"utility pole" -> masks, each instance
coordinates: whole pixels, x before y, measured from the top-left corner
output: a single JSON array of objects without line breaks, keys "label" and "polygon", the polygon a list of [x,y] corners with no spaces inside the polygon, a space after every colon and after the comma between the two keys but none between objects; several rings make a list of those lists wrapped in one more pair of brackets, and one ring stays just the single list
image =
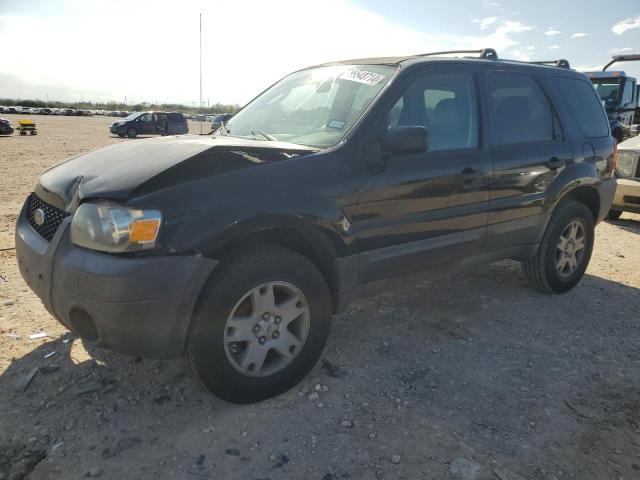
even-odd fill
[{"label": "utility pole", "polygon": [[[200,12],[199,21],[199,46],[200,56],[199,60],[200,74],[200,94],[199,113],[202,114],[202,108],[203,104],[202,99],[202,15]],[[200,134],[202,134],[202,116],[200,122]]]}]

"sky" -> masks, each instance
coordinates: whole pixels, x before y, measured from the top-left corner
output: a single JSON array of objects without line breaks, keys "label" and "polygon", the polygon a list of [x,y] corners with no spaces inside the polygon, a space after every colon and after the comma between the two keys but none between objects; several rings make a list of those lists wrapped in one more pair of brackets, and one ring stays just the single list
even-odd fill
[{"label": "sky", "polygon": [[[174,102],[197,105],[199,101],[199,17],[202,13],[203,103],[237,103],[242,105],[283,76],[295,70],[323,62],[360,57],[405,55],[451,49],[495,48],[501,58],[528,60],[568,59],[575,70],[600,69],[613,54],[640,53],[640,0],[616,0],[614,9],[599,0],[564,1],[560,0],[457,0],[453,1],[413,0],[177,0],[0,0],[0,98],[32,98],[68,101],[126,101],[131,104],[141,102]],[[640,78],[640,62],[628,62],[614,67]]]}]

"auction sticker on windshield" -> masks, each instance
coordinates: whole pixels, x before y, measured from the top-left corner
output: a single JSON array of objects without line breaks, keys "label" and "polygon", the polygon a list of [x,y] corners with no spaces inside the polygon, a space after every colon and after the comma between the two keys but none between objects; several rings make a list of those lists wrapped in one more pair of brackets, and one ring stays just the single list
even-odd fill
[{"label": "auction sticker on windshield", "polygon": [[377,73],[371,72],[364,70],[354,68],[348,70],[340,75],[339,78],[345,80],[361,83],[372,86],[375,85],[385,78],[385,76]]}]

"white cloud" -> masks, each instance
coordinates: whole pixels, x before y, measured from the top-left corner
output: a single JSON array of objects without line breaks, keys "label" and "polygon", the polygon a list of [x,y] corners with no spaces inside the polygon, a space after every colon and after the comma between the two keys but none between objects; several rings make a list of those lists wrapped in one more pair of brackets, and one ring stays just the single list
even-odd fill
[{"label": "white cloud", "polygon": [[633,29],[640,28],[640,16],[633,18],[628,18],[617,23],[612,27],[612,32],[618,35],[621,35],[627,31]]},{"label": "white cloud", "polygon": [[560,46],[558,45],[553,45],[549,47],[549,50],[556,50],[560,48]]},{"label": "white cloud", "polygon": [[495,23],[498,19],[498,17],[492,16],[490,17],[486,17],[482,19],[478,20],[474,20],[474,22],[479,24],[481,30],[484,30],[491,25]]},{"label": "white cloud", "polygon": [[576,66],[572,65],[572,68],[580,72],[588,72],[601,71],[603,66],[602,64],[600,65],[591,66],[585,65],[578,65]]},{"label": "white cloud", "polygon": [[588,36],[588,34],[583,32],[579,32],[571,35],[571,38],[582,38]]},{"label": "white cloud", "polygon": [[[0,74],[10,74],[22,79],[23,89],[17,82],[0,82],[0,97],[45,97],[47,93],[62,92],[60,100],[99,99],[123,100],[125,94],[129,102],[158,101],[193,103],[198,101],[198,13],[203,12],[203,101],[244,103],[269,85],[290,72],[311,65],[339,59],[377,56],[406,55],[439,50],[493,47],[504,58],[519,44],[518,35],[535,27],[517,21],[497,20],[480,35],[460,35],[449,32],[444,25],[439,33],[433,29],[417,30],[397,24],[385,17],[340,0],[323,0],[322,7],[314,10],[313,21],[309,22],[307,9],[297,0],[273,0],[269,2],[242,0],[227,2],[223,11],[211,2],[185,2],[178,8],[173,0],[93,0],[50,0],[59,14],[54,18],[39,16],[37,11],[28,15],[9,15],[0,13],[0,44],[13,45],[20,38],[21,48],[3,49]],[[142,30],[104,34],[95,32],[95,19],[100,18],[100,25],[122,25],[122,11],[126,8],[129,25],[141,25]],[[144,50],[124,54],[132,38],[145,38],[148,43]],[[327,25],[331,25],[331,35],[327,36]],[[162,32],[159,39],[154,32]]]},{"label": "white cloud", "polygon": [[486,8],[494,9],[497,8],[501,8],[501,5],[497,2],[490,0],[482,0],[482,2]]},{"label": "white cloud", "polygon": [[634,50],[630,47],[623,47],[621,48],[614,48],[608,51],[607,53],[614,55],[616,54],[620,54]]},{"label": "white cloud", "polygon": [[543,33],[548,36],[553,36],[561,34],[563,32],[553,29],[554,28],[549,28],[548,30]]}]

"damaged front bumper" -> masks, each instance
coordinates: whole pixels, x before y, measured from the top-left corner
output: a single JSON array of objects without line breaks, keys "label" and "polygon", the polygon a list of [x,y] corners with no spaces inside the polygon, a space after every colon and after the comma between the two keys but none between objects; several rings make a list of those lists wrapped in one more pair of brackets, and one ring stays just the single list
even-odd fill
[{"label": "damaged front bumper", "polygon": [[72,244],[69,238],[70,217],[64,220],[49,243],[39,236],[26,219],[26,204],[18,219],[16,229],[16,254],[20,271],[28,285],[40,298],[49,312],[60,322],[91,345],[137,356],[166,359],[180,356],[184,350],[194,307],[202,287],[218,262],[198,255],[180,256],[149,255],[141,257],[111,255],[82,248]]}]

